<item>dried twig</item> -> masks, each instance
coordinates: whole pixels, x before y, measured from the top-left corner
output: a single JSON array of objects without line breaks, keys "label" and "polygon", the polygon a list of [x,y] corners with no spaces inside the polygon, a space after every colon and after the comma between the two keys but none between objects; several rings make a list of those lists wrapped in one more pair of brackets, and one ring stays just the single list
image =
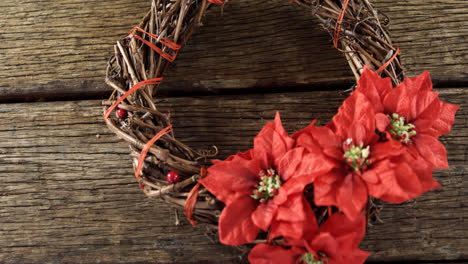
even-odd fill
[{"label": "dried twig", "polygon": [[[138,27],[149,32],[134,32],[134,36],[118,41],[114,47],[115,56],[109,60],[106,76],[106,82],[114,91],[109,100],[103,101],[104,106],[110,106],[123,94],[140,81],[163,76],[170,63],[166,58],[134,37],[135,35],[152,43],[164,53],[173,56],[177,53],[162,42],[163,38],[183,46],[197,28],[202,25],[201,19],[211,4],[206,0],[152,0],[151,8]],[[144,192],[150,197],[156,197],[179,209],[185,207],[185,200],[189,192],[200,177],[200,169],[207,159],[217,155],[218,151],[215,146],[213,151],[196,151],[175,139],[174,133],[164,135],[151,147],[145,159],[140,177],[145,187]],[[375,10],[368,0],[355,0],[350,2],[340,23],[341,29],[338,40],[340,44],[338,48],[345,56],[356,79],[359,79],[365,65],[375,70],[385,64],[396,51],[390,38],[386,27],[382,22],[388,19]],[[128,118],[120,119],[111,116],[106,122],[107,126],[121,138],[129,143],[134,166],[136,167],[141,152],[146,142],[156,134],[171,124],[170,114],[158,109],[155,98],[158,88],[158,84],[152,84],[141,89],[125,99],[118,107],[131,113]],[[316,16],[323,27],[333,36],[338,17],[342,11],[342,0],[294,0],[295,3],[310,10]],[[194,209],[194,219],[215,228],[223,205],[202,187],[199,192],[198,199]],[[404,79],[404,73],[398,56],[383,70],[382,75],[390,77],[395,85]],[[335,212],[337,208],[316,207],[313,203],[313,194],[309,185],[306,196],[311,203],[320,223],[326,220],[330,212]],[[164,176],[171,170],[175,170],[181,175],[181,181],[174,185],[166,183]],[[380,208],[370,199],[368,211],[369,217],[375,219]],[[158,35],[157,39],[150,38],[150,34]]]}]

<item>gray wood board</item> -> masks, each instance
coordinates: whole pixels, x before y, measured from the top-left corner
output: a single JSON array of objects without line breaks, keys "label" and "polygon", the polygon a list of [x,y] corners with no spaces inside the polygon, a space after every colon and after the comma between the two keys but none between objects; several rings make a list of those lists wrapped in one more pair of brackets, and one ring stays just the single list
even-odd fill
[{"label": "gray wood board", "polygon": [[[322,30],[310,12],[285,0],[238,0],[229,2],[222,8],[213,6],[206,16],[203,28],[190,40],[168,72],[162,85],[162,91],[185,93],[210,92],[216,93],[234,89],[287,89],[295,87],[306,87],[323,90],[333,88],[341,84],[351,85],[354,81],[344,56],[333,48],[330,36]],[[111,92],[103,82],[107,60],[113,53],[112,45],[138,23],[149,7],[150,1],[130,0],[81,1],[67,0],[53,0],[35,1],[0,1],[0,38],[2,42],[0,49],[0,101],[9,101],[95,98]],[[403,63],[409,76],[419,74],[425,69],[430,70],[436,83],[442,86],[463,86],[468,80],[468,22],[468,2],[461,0],[440,1],[436,0],[422,1],[376,0],[374,5],[391,19],[390,30],[395,44],[400,46]]]},{"label": "gray wood board", "polygon": [[[72,101],[40,103],[0,104],[0,263],[65,262],[69,263],[100,262],[116,263],[131,262],[185,263],[190,262],[237,262],[239,251],[210,241],[205,234],[205,228],[194,229],[184,219],[181,226],[174,226],[175,219],[174,212],[161,202],[147,199],[134,180],[128,147],[106,128],[102,119],[100,101]],[[468,89],[441,89],[441,99],[461,105],[452,133],[440,138],[447,148],[450,170],[437,170],[434,176],[444,187],[402,205],[386,205],[381,215],[386,224],[377,224],[371,228],[361,247],[372,252],[371,261],[460,260],[467,259],[468,238],[467,217],[467,141]],[[160,106],[171,109],[174,121],[176,137],[196,148],[206,149],[215,144],[220,150],[220,158],[251,147],[252,139],[266,122],[272,119],[276,110],[280,111],[286,129],[290,132],[304,127],[314,118],[318,118],[321,124],[327,123],[345,97],[337,92],[331,91],[261,95],[263,94],[171,98],[163,99]]]}]

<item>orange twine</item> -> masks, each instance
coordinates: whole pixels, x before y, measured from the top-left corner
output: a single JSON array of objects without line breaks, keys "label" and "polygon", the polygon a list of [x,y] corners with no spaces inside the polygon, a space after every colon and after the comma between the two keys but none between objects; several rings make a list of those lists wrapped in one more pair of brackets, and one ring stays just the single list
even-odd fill
[{"label": "orange twine", "polygon": [[[346,0],[343,5],[335,26],[334,35],[334,47],[338,49],[338,45],[339,37],[341,30],[341,24],[344,18],[346,10],[348,6],[350,0]],[[379,73],[386,69],[391,62],[395,59],[399,52],[399,48],[396,46],[392,46],[397,49],[395,53],[390,59],[389,61],[388,61],[379,68],[376,72]]]},{"label": "orange twine", "polygon": [[392,47],[396,48],[396,51],[392,57],[375,72],[378,73],[379,73],[386,69],[397,56],[399,53],[399,47],[395,46]]},{"label": "orange twine", "polygon": [[334,37],[334,44],[335,48],[338,48],[338,41],[341,29],[341,24],[345,14],[346,10],[348,6],[349,0],[346,0],[342,8],[338,18],[335,26]]},{"label": "orange twine", "polygon": [[217,5],[221,5],[224,4],[224,0],[207,0],[210,2]]},{"label": "orange twine", "polygon": [[144,186],[141,183],[141,181],[139,177],[140,172],[141,172],[144,161],[149,150],[152,145],[160,138],[164,135],[171,132],[172,130],[172,125],[170,125],[159,132],[149,141],[145,144],[140,154],[137,167],[135,171],[135,176],[137,180],[140,184],[140,186],[143,190]]},{"label": "orange twine", "polygon": [[[200,187],[200,183],[198,182],[192,189],[189,193],[186,200],[185,207],[185,214],[187,218],[194,227],[196,227],[196,221],[192,218],[195,205],[197,201],[198,193]],[[202,179],[207,176],[207,171],[205,167],[203,166],[202,165],[200,172],[200,178]]]},{"label": "orange twine", "polygon": [[107,120],[111,112],[126,98],[131,94],[140,88],[147,85],[154,85],[159,84],[162,80],[163,78],[161,77],[157,77],[159,78],[156,78],[139,82],[130,89],[123,95],[110,107],[105,111],[104,118],[107,122]]},{"label": "orange twine", "polygon": [[158,40],[159,35],[155,34],[149,33],[138,27],[134,27],[130,32],[127,38],[132,37],[134,37],[145,43],[147,45],[163,57],[170,62],[174,61],[179,49],[181,48],[181,46],[163,37],[159,39],[159,42],[175,51],[175,55],[171,55],[162,51],[161,49],[152,43],[148,41],[133,33],[135,31],[139,31],[150,36],[152,38],[156,40]]}]

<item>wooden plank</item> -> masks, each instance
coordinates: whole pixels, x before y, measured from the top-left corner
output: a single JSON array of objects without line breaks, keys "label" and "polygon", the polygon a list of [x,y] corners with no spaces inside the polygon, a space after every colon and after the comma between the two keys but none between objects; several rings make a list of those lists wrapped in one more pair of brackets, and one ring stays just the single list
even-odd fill
[{"label": "wooden plank", "polygon": [[[131,262],[185,263],[190,262],[236,262],[240,251],[211,242],[206,236],[204,228],[194,229],[183,219],[183,226],[174,227],[174,213],[160,201],[147,200],[135,182],[126,144],[120,142],[103,124],[100,101],[5,104],[0,105],[0,263],[22,263],[65,262],[69,263],[98,262],[120,263]],[[443,89],[440,94],[444,100],[461,105],[453,130],[450,134],[441,138],[448,150],[451,169],[436,172],[435,177],[443,185],[442,189],[427,193],[415,200],[403,205],[387,205],[381,216],[385,224],[378,224],[371,228],[362,248],[372,251],[372,261],[417,260],[431,261],[467,259],[468,229],[466,224],[468,189],[466,178],[468,174],[467,151],[468,89]],[[331,91],[280,94],[216,96],[172,98],[163,99],[162,106],[170,108],[173,114],[176,136],[196,148],[205,149],[216,143],[221,152],[220,158],[251,147],[253,139],[265,122],[272,119],[276,110],[280,111],[285,126],[289,132],[305,127],[313,118],[318,118],[321,124],[328,122],[345,96]]]},{"label": "wooden plank", "polygon": [[[226,89],[269,88],[313,87],[323,89],[345,83],[351,86],[353,78],[344,57],[332,48],[330,37],[318,25],[309,12],[284,0],[238,0],[227,3],[221,13],[219,7],[213,7],[207,15],[205,24],[182,51],[163,83],[163,90],[185,92],[196,91],[215,92]],[[19,1],[0,1],[0,37],[2,44],[0,55],[0,99],[4,102],[44,99],[87,98],[101,96],[110,92],[103,82],[106,59],[112,55],[112,44],[120,37],[124,36],[132,26],[137,24],[149,6],[150,1],[130,0],[81,1],[67,0],[48,0],[40,1],[23,0]],[[401,47],[403,64],[407,67],[409,76],[418,74],[427,68],[431,70],[436,83],[445,86],[460,85],[468,81],[468,22],[468,2],[463,0],[430,1],[375,0],[375,5],[391,18],[391,30],[395,43]]]}]

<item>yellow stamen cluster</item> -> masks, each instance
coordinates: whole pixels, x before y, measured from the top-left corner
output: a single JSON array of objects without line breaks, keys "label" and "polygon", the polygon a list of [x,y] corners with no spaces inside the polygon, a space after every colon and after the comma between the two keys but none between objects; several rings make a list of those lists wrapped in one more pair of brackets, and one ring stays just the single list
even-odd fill
[{"label": "yellow stamen cluster", "polygon": [[271,168],[266,171],[260,171],[259,176],[260,176],[260,180],[255,187],[255,188],[251,197],[256,200],[260,200],[261,203],[266,203],[270,199],[274,197],[278,193],[278,189],[281,187],[281,180],[279,176],[274,169]]},{"label": "yellow stamen cluster", "polygon": [[[328,263],[326,256],[318,257],[316,258],[314,254],[312,253],[308,252],[304,254],[301,259],[303,263],[308,264],[324,264]],[[322,255],[324,254],[319,254]]]},{"label": "yellow stamen cluster", "polygon": [[415,127],[413,124],[409,123],[405,123],[405,117],[400,117],[397,113],[393,113],[391,117],[390,122],[387,128],[387,130],[390,134],[392,138],[401,142],[405,144],[409,144],[413,142],[409,139],[416,134]]},{"label": "yellow stamen cluster", "polygon": [[370,146],[364,147],[363,143],[357,146],[355,146],[351,139],[347,139],[343,144],[343,149],[344,153],[343,157],[345,160],[346,164],[347,164],[356,171],[363,170],[367,170],[368,167],[370,163],[368,157],[369,159],[370,151]]}]

